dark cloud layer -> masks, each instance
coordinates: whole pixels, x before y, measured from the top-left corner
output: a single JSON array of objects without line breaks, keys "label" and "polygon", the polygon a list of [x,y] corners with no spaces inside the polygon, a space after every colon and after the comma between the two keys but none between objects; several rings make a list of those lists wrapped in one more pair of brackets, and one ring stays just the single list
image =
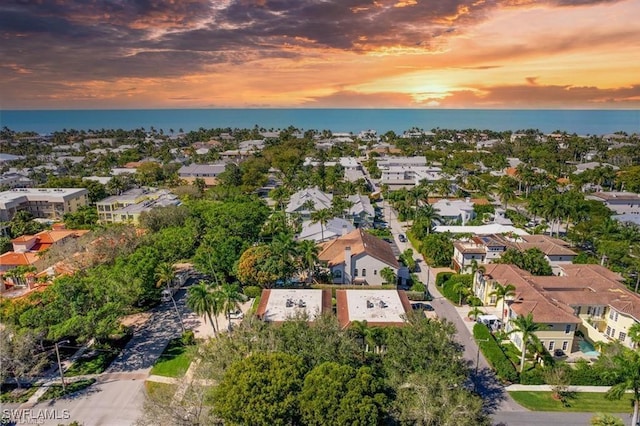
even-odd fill
[{"label": "dark cloud layer", "polygon": [[[480,1],[474,0],[451,0],[404,2],[397,0],[232,0],[226,3],[215,0],[95,0],[91,1],[27,0],[6,0],[0,3],[0,54],[3,59],[0,87],[66,80],[77,81],[108,81],[126,77],[136,78],[177,77],[220,65],[246,62],[262,58],[294,58],[309,49],[329,49],[365,52],[382,47],[409,47],[429,50],[439,45],[439,41],[459,32],[467,26],[485,20],[488,13],[501,6],[527,7],[536,2],[525,0]],[[611,2],[606,0],[550,0],[551,4],[564,7]]]}]

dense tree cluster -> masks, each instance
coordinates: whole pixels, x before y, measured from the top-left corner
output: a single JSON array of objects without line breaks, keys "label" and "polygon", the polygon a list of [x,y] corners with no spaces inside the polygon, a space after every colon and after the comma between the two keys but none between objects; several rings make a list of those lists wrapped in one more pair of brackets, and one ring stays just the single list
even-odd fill
[{"label": "dense tree cluster", "polygon": [[[430,320],[418,315],[409,315],[407,326],[382,329],[358,323],[343,331],[333,316],[321,316],[311,325],[306,318],[291,319],[277,326],[255,321],[245,321],[229,335],[222,335],[201,348],[200,377],[210,379],[202,382],[196,392],[206,408],[198,412],[200,424],[212,424],[222,420],[225,424],[286,425],[371,425],[395,423],[402,424],[441,425],[445,424],[474,425],[490,424],[483,412],[481,399],[465,388],[468,369],[462,358],[462,348],[454,340],[455,329],[452,324]],[[146,405],[146,417],[157,424],[178,424],[185,419],[185,413],[176,409],[177,400],[151,395]],[[192,401],[193,408],[202,406]]]}]

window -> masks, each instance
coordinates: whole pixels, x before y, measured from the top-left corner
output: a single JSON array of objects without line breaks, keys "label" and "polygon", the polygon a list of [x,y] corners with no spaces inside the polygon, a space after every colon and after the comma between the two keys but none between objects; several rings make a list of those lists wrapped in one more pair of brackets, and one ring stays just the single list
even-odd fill
[{"label": "window", "polygon": [[615,312],[614,317],[614,321],[617,322],[618,320],[618,312]]},{"label": "window", "polygon": [[342,278],[342,271],[340,270],[334,270],[333,274],[334,278]]},{"label": "window", "polygon": [[587,315],[591,315],[593,313],[592,308],[591,306],[588,306],[587,311]]},{"label": "window", "polygon": [[553,350],[555,345],[555,341],[550,341],[548,345],[548,350],[551,351]]},{"label": "window", "polygon": [[605,333],[605,334],[609,336],[610,334],[611,336],[611,327],[609,326],[607,326]]},{"label": "window", "polygon": [[568,341],[563,341],[562,348],[563,351],[567,351],[568,347]]},{"label": "window", "polygon": [[609,312],[609,319],[612,319],[613,321],[614,316],[614,312],[615,311],[611,310]]},{"label": "window", "polygon": [[377,270],[374,270],[373,273],[375,277],[377,274]]},{"label": "window", "polygon": [[565,327],[565,334],[569,334],[571,332],[571,328],[572,328],[570,324],[567,324]]},{"label": "window", "polygon": [[366,277],[366,269],[363,268],[362,271],[362,277]]},{"label": "window", "polygon": [[619,332],[619,335],[618,339],[623,342],[626,340],[626,333],[622,332]]},{"label": "window", "polygon": [[358,275],[358,270],[356,267],[354,270],[354,277],[357,277]]}]

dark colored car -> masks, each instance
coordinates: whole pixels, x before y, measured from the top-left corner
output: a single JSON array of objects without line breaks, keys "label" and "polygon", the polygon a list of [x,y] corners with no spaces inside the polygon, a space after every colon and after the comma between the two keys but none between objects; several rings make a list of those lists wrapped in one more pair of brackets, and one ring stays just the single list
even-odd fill
[{"label": "dark colored car", "polygon": [[406,237],[404,234],[399,234],[398,238],[400,242],[407,242],[407,238]]}]

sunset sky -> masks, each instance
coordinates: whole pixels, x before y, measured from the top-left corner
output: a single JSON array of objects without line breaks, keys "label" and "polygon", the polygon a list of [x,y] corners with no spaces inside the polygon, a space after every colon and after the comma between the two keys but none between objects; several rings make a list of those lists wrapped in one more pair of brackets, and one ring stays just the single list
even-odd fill
[{"label": "sunset sky", "polygon": [[285,107],[316,108],[531,108],[640,109],[640,0],[563,0],[541,1],[515,0],[274,0],[110,0],[76,1],[42,0],[21,1],[3,0],[0,4],[0,109],[114,108]]}]

